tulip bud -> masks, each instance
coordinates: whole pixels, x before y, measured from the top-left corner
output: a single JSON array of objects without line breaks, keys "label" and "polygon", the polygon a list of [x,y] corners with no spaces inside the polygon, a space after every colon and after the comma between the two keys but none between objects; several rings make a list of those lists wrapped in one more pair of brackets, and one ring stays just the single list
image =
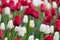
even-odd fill
[{"label": "tulip bud", "polygon": [[35,40],[39,40],[37,37]]},{"label": "tulip bud", "polygon": [[51,13],[53,16],[56,15],[57,11],[56,12],[56,8],[52,8]]},{"label": "tulip bud", "polygon": [[1,28],[0,30],[0,39],[4,38],[3,37],[3,32]]},{"label": "tulip bud", "polygon": [[4,40],[8,40],[7,36],[6,38],[5,36]]},{"label": "tulip bud", "polygon": [[21,27],[18,33],[18,35],[23,37],[26,33],[26,27],[24,26],[25,27]]},{"label": "tulip bud", "polygon": [[54,33],[54,26],[50,26],[50,32],[53,33]]},{"label": "tulip bud", "polygon": [[30,35],[28,39],[29,40],[34,40],[34,35]]},{"label": "tulip bud", "polygon": [[51,4],[49,3],[47,3],[46,6],[47,9],[51,9]]},{"label": "tulip bud", "polygon": [[35,27],[34,20],[30,20],[29,26],[30,28],[34,28]]},{"label": "tulip bud", "polygon": [[0,9],[0,14],[2,14],[3,10],[1,6]]},{"label": "tulip bud", "polygon": [[53,2],[52,5],[53,8],[57,8],[57,3],[55,2]]},{"label": "tulip bud", "polygon": [[51,10],[47,9],[46,8],[45,13],[46,18],[47,16],[51,15]]},{"label": "tulip bud", "polygon": [[6,7],[4,11],[5,15],[9,15],[10,13],[10,8],[8,7]]},{"label": "tulip bud", "polygon": [[60,12],[60,6],[59,8],[59,14]]},{"label": "tulip bud", "polygon": [[50,32],[50,28],[49,25],[46,25],[44,33],[47,34],[51,33]]},{"label": "tulip bud", "polygon": [[14,30],[18,32],[19,31],[20,31],[21,26],[18,27],[17,25]]},{"label": "tulip bud", "polygon": [[59,40],[59,32],[55,32],[54,35],[53,40]]},{"label": "tulip bud", "polygon": [[34,0],[32,1],[34,5],[35,6],[39,6],[41,2],[40,0]]},{"label": "tulip bud", "polygon": [[42,40],[53,40],[53,36],[52,35],[49,35],[45,36],[46,37]]},{"label": "tulip bud", "polygon": [[3,23],[1,23],[1,29],[4,30],[5,30],[5,24]]},{"label": "tulip bud", "polygon": [[55,25],[55,31],[60,31],[60,20],[56,20]]},{"label": "tulip bud", "polygon": [[57,2],[58,7],[60,7],[60,1]]},{"label": "tulip bud", "polygon": [[43,3],[40,4],[40,9],[41,11],[45,11],[45,4]]},{"label": "tulip bud", "polygon": [[14,0],[14,1],[15,6],[18,2],[18,0]]},{"label": "tulip bud", "polygon": [[28,16],[26,14],[23,19],[23,23],[28,23]]},{"label": "tulip bud", "polygon": [[13,21],[11,20],[9,20],[7,25],[7,29],[11,29],[14,28]]},{"label": "tulip bud", "polygon": [[60,19],[60,14],[58,14],[58,18],[56,19]]},{"label": "tulip bud", "polygon": [[22,17],[18,15],[16,15],[14,19],[13,23],[15,26],[19,26],[20,25],[22,21]]},{"label": "tulip bud", "polygon": [[15,40],[22,40],[19,38],[15,38]]},{"label": "tulip bud", "polygon": [[22,5],[18,2],[16,5],[16,10],[20,10],[21,6]]}]

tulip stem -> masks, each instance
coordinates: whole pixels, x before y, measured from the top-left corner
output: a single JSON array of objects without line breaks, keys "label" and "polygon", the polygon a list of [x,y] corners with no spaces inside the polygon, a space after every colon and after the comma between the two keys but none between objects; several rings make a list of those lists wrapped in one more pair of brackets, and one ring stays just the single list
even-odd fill
[{"label": "tulip stem", "polygon": [[40,40],[43,40],[44,35],[45,34],[41,32],[40,35]]}]

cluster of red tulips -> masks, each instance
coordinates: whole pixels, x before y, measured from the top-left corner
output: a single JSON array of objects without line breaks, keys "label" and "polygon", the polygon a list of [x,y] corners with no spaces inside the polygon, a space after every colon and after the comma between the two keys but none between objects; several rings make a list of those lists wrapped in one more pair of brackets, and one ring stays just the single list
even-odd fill
[{"label": "cluster of red tulips", "polygon": [[0,0],[0,40],[60,40],[60,35],[59,37],[60,33],[60,0]]}]

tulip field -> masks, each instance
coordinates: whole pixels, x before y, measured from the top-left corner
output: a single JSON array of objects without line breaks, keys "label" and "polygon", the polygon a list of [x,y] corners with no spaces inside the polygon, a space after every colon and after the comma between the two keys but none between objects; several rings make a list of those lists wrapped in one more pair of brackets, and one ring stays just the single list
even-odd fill
[{"label": "tulip field", "polygon": [[0,0],[0,40],[60,40],[60,0]]}]

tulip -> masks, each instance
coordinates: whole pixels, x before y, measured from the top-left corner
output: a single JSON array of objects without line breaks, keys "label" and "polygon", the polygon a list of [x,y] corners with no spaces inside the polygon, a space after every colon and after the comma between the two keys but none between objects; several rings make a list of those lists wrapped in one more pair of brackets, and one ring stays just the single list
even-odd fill
[{"label": "tulip", "polygon": [[44,20],[44,24],[45,24],[49,25],[51,22],[53,18],[53,17],[54,16],[51,15],[47,16]]},{"label": "tulip", "polygon": [[33,8],[34,6],[32,2],[31,2],[28,4],[29,8]]},{"label": "tulip", "polygon": [[15,6],[18,2],[18,0],[14,0],[14,1]]},{"label": "tulip", "polygon": [[22,26],[16,26],[14,30],[17,32],[19,32],[21,27]]},{"label": "tulip", "polygon": [[29,27],[34,28],[35,27],[34,20],[30,20]]},{"label": "tulip", "polygon": [[3,37],[3,32],[1,28],[0,30],[0,39],[4,38]]},{"label": "tulip", "polygon": [[58,7],[60,7],[60,1],[57,2]]},{"label": "tulip", "polygon": [[28,38],[28,40],[34,40],[34,35],[30,35]]},{"label": "tulip", "polygon": [[45,11],[45,4],[43,3],[40,4],[40,9],[41,11]]},{"label": "tulip", "polygon": [[53,2],[52,5],[53,8],[57,8],[57,3],[55,2]]},{"label": "tulip", "polygon": [[37,37],[35,40],[39,40]]},{"label": "tulip", "polygon": [[20,10],[21,8],[21,4],[18,2],[16,5],[16,10]]},{"label": "tulip", "polygon": [[28,5],[28,1],[26,0],[21,0],[21,5],[23,6],[27,6]]},{"label": "tulip", "polygon": [[10,8],[8,7],[6,7],[4,11],[5,16],[6,15],[9,15],[10,13]]},{"label": "tulip", "polygon": [[31,10],[33,11],[32,16],[37,19],[41,17],[40,16],[39,11],[34,9],[35,10]]},{"label": "tulip", "polygon": [[49,35],[45,36],[46,37],[42,40],[53,40],[53,36],[52,35]]},{"label": "tulip", "polygon": [[49,34],[50,33],[50,29],[49,25],[45,25],[47,26],[43,29],[45,29],[44,32],[45,34]]},{"label": "tulip", "polygon": [[53,40],[59,40],[59,32],[55,32],[54,35]]},{"label": "tulip", "polygon": [[7,29],[11,29],[14,28],[13,21],[11,20],[9,20],[7,25]]},{"label": "tulip", "polygon": [[46,7],[47,9],[51,9],[51,4],[50,3],[46,3]]},{"label": "tulip", "polygon": [[53,33],[54,33],[54,26],[51,25],[50,28],[50,32]]},{"label": "tulip", "polygon": [[15,40],[22,40],[19,38],[15,38]]},{"label": "tulip", "polygon": [[28,23],[28,16],[26,14],[23,19],[23,23]]},{"label": "tulip", "polygon": [[56,15],[57,11],[56,12],[56,8],[52,8],[51,13],[53,16]]},{"label": "tulip", "polygon": [[47,9],[46,8],[45,13],[46,18],[47,16],[51,15],[51,10]]},{"label": "tulip", "polygon": [[60,20],[56,20],[55,25],[55,31],[60,31]]},{"label": "tulip", "polygon": [[16,15],[14,19],[13,23],[15,26],[19,26],[20,25],[22,21],[22,17],[18,15]]},{"label": "tulip", "polygon": [[34,0],[32,1],[34,5],[35,6],[39,6],[41,2],[41,0]]},{"label": "tulip", "polygon": [[0,14],[2,14],[3,10],[1,6],[0,9]]},{"label": "tulip", "polygon": [[59,14],[60,12],[60,7],[58,8],[59,10]]},{"label": "tulip", "polygon": [[59,13],[57,19],[60,19],[60,15]]},{"label": "tulip", "polygon": [[26,27],[24,26],[22,27],[21,27],[18,33],[18,35],[24,37],[24,36],[26,33]]},{"label": "tulip", "polygon": [[1,13],[0,15],[0,23],[1,21]]},{"label": "tulip", "polygon": [[5,24],[3,23],[1,23],[1,29],[4,30],[5,30]]},{"label": "tulip", "polygon": [[6,38],[5,36],[4,40],[8,40],[7,36]]}]

